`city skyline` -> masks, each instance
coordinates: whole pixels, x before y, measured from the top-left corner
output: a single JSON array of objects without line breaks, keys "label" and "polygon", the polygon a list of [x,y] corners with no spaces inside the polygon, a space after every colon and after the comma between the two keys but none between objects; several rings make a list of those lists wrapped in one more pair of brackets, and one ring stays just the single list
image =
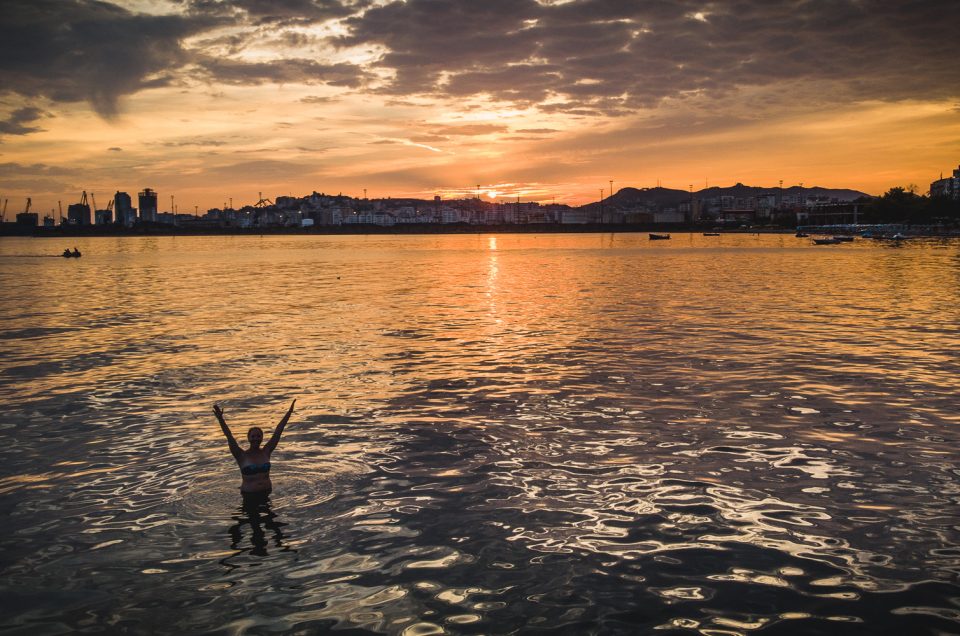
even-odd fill
[{"label": "city skyline", "polygon": [[335,2],[219,2],[141,0],[111,3],[6,2],[0,50],[0,196],[10,200],[9,214],[19,211],[28,195],[40,214],[78,200],[81,191],[108,193],[152,187],[188,210],[218,207],[226,200],[255,201],[259,192],[296,195],[319,189],[362,198],[456,196],[511,198],[582,205],[623,186],[685,189],[741,182],[764,187],[800,185],[858,189],[873,194],[914,182],[923,190],[939,174],[953,169],[960,144],[960,73],[954,29],[960,8],[950,2],[869,4],[743,3],[728,6],[699,2],[642,5],[612,2]]}]

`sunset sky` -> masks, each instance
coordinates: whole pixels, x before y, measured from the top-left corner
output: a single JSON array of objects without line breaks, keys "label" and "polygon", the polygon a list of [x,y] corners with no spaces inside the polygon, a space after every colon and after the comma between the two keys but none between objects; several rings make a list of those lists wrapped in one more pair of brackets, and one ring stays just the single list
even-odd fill
[{"label": "sunset sky", "polygon": [[31,195],[40,214],[78,200],[82,190],[95,193],[101,208],[116,190],[156,189],[165,210],[173,193],[181,212],[218,207],[231,197],[237,206],[265,197],[321,191],[373,197],[475,194],[478,183],[482,195],[579,204],[598,199],[601,188],[665,186],[682,189],[731,184],[851,187],[877,195],[892,186],[916,183],[924,193],[933,179],[960,165],[960,4],[955,0],[731,1],[379,0],[134,0],[113,3],[88,0],[4,0],[0,10],[0,197],[9,199],[8,220]]}]

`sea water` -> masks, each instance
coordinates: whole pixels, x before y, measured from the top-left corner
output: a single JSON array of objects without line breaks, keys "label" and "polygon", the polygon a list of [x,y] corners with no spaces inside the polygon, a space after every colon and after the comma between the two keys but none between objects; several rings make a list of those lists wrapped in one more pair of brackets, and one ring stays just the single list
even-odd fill
[{"label": "sea water", "polygon": [[[960,242],[923,240],[817,246],[789,235],[675,235],[653,243],[643,234],[528,235],[148,237],[0,240],[0,599],[3,632],[29,634],[78,632],[253,633],[345,631],[382,634],[634,633],[955,633],[960,631]],[[238,491],[240,476],[210,409],[219,402],[239,440],[253,424],[271,431],[293,397],[298,407],[272,460],[273,493],[267,505],[244,507]],[[81,259],[53,257],[77,245]]]}]

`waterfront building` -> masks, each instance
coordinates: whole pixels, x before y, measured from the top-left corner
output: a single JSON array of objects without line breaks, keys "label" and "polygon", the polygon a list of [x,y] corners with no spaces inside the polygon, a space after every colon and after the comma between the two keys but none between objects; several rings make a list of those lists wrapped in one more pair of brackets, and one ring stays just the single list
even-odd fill
[{"label": "waterfront building", "polygon": [[24,212],[16,214],[16,224],[19,226],[36,227],[39,222],[39,217],[38,213],[30,212]]},{"label": "waterfront building", "polygon": [[79,203],[68,205],[67,219],[70,224],[82,226],[87,226],[91,225],[91,213],[90,206],[85,202]]},{"label": "waterfront building", "polygon": [[587,224],[592,220],[591,215],[587,210],[581,209],[570,208],[561,211],[561,223],[566,224]]},{"label": "waterfront building", "polygon": [[108,225],[113,223],[113,212],[109,209],[94,210],[94,221],[95,225]]},{"label": "waterfront building", "polygon": [[300,200],[291,196],[279,196],[275,198],[275,204],[278,209],[285,210],[295,210],[299,208]]},{"label": "waterfront building", "polygon": [[158,209],[157,204],[158,196],[156,192],[149,188],[146,188],[138,194],[138,199],[141,221],[146,222],[158,222],[157,213]]},{"label": "waterfront building", "polygon": [[114,196],[114,206],[115,222],[126,227],[131,227],[136,221],[136,209],[132,207],[132,200],[129,194],[125,192],[117,191]]},{"label": "waterfront building", "polygon": [[953,173],[951,177],[942,178],[931,183],[930,188],[930,193],[931,197],[945,197],[960,201],[960,166]]},{"label": "waterfront building", "polygon": [[676,223],[682,223],[686,221],[686,216],[684,212],[674,208],[666,208],[653,213],[653,222],[657,224]]}]

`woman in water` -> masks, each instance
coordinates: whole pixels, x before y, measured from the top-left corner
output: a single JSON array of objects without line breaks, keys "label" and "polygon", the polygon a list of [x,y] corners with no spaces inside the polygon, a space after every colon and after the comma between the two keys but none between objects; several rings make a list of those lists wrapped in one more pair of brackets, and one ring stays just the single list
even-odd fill
[{"label": "woman in water", "polygon": [[239,465],[242,476],[241,493],[245,495],[255,495],[266,496],[271,492],[272,486],[269,475],[271,465],[269,460],[271,454],[278,444],[284,428],[293,412],[296,401],[294,399],[288,410],[277,426],[267,444],[261,447],[263,439],[263,431],[258,427],[251,427],[246,434],[251,448],[247,450],[242,449],[234,438],[223,417],[223,411],[219,405],[214,405],[213,411],[228,442],[229,449]]}]

